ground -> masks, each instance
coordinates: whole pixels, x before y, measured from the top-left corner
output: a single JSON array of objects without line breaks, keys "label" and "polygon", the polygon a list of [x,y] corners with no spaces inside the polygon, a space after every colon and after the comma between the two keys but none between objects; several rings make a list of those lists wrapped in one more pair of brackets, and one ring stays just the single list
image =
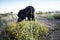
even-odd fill
[{"label": "ground", "polygon": [[60,22],[60,20],[49,20],[48,17],[39,17],[38,16],[37,21],[45,23],[47,26],[48,24],[49,29],[49,33],[46,39],[47,40],[60,40],[60,30],[60,26],[58,26],[59,28],[56,28],[58,22],[59,24]]},{"label": "ground", "polygon": [[[40,16],[42,17],[37,17],[36,20],[40,22],[45,23],[47,26],[48,24],[49,29],[49,33],[46,39],[47,40],[60,40],[60,26],[59,26],[60,24],[60,21],[60,20],[49,20],[48,17],[44,17]],[[0,40],[3,40],[3,37],[0,35]],[[2,31],[4,30],[0,28],[0,33],[1,35],[1,31]],[[58,24],[59,24],[59,25],[56,25]],[[57,26],[59,27],[57,27],[55,26]]]}]

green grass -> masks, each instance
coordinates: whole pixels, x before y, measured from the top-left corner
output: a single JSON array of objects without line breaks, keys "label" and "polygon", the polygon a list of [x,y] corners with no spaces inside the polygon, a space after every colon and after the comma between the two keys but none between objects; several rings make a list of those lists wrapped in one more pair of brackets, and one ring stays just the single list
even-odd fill
[{"label": "green grass", "polygon": [[[17,23],[13,23],[6,28],[6,30],[7,34],[10,39],[11,40],[45,40],[46,37],[48,33],[48,29],[47,25],[43,24],[45,23],[40,23],[36,21],[24,21]],[[14,38],[11,38],[12,37]]]}]

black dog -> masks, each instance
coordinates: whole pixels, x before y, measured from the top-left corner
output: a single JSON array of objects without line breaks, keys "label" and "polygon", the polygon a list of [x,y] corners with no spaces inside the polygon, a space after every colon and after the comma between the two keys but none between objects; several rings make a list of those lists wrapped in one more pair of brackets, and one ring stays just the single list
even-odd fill
[{"label": "black dog", "polygon": [[30,20],[34,20],[35,18],[34,19],[34,14],[35,10],[34,7],[30,6],[26,7],[26,8],[19,11],[17,16],[20,18],[18,18],[18,22],[19,22],[23,20],[27,17],[29,21]]}]

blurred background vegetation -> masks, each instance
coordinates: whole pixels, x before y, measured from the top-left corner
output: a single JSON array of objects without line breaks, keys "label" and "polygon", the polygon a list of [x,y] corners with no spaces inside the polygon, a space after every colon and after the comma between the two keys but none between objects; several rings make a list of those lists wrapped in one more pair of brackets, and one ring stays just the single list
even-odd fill
[{"label": "blurred background vegetation", "polygon": [[58,19],[60,19],[60,11],[52,11],[44,12],[38,11],[40,12],[36,12],[36,14],[39,18],[40,15],[40,17],[43,16],[41,17],[46,17],[53,20]]}]

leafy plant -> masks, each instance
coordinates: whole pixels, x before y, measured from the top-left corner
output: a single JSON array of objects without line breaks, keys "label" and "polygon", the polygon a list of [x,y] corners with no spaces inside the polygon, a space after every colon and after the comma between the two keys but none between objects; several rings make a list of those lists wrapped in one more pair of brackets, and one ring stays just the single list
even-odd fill
[{"label": "leafy plant", "polygon": [[10,40],[45,40],[46,37],[48,33],[48,29],[47,25],[46,25],[42,23],[40,23],[36,21],[24,21],[17,23],[13,23],[6,28],[7,35],[9,36]]}]

